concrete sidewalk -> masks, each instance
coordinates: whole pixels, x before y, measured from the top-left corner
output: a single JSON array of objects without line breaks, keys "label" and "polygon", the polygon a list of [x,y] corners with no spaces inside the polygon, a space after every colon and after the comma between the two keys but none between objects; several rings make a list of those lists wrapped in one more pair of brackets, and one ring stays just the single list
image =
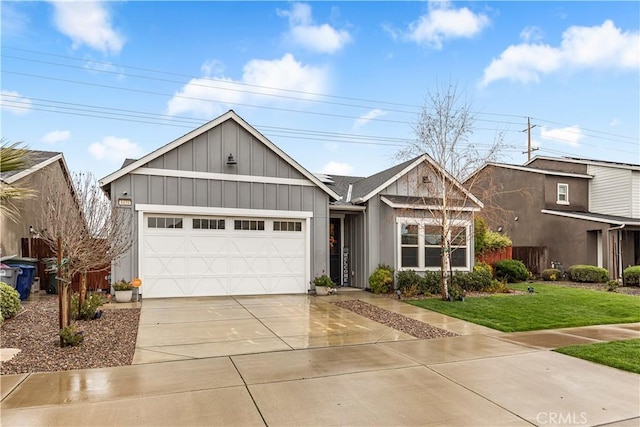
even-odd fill
[{"label": "concrete sidewalk", "polygon": [[178,300],[144,300],[136,354],[136,365],[112,368],[4,376],[0,378],[2,397],[0,421],[2,426],[25,425],[423,425],[601,425],[640,426],[640,376],[548,351],[557,344],[640,337],[640,324],[620,325],[512,334],[505,334],[385,298],[358,293],[360,299],[458,333],[459,337],[420,341],[329,304],[337,298],[301,296],[217,298]]}]

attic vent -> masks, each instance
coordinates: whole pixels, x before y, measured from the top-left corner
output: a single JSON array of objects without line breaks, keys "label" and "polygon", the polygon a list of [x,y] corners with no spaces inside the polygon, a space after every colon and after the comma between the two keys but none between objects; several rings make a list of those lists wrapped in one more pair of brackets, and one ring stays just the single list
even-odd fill
[{"label": "attic vent", "polygon": [[425,175],[421,177],[423,185],[424,184],[426,184],[430,182],[429,177]]}]

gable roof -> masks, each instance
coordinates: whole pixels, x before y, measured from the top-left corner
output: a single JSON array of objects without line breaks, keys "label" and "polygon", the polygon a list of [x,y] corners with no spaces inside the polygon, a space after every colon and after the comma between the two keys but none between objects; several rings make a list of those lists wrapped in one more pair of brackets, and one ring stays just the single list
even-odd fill
[{"label": "gable roof", "polygon": [[526,166],[538,159],[539,160],[544,160],[589,165],[603,166],[616,168],[621,169],[628,169],[638,171],[640,171],[640,164],[630,163],[625,163],[608,161],[589,159],[573,157],[560,157],[536,156],[525,163],[525,167]]},{"label": "gable roof", "polygon": [[487,167],[491,166],[499,168],[508,169],[541,174],[555,176],[569,177],[590,179],[594,177],[588,174],[570,173],[531,167],[527,166],[522,166],[503,163],[487,162],[480,168],[474,172],[466,182],[472,177]]},{"label": "gable roof", "polygon": [[62,153],[58,152],[31,150],[26,150],[28,154],[23,168],[15,170],[3,172],[0,173],[0,180],[7,184],[11,184],[57,161],[61,162],[65,174],[70,175]]},{"label": "gable roof", "polygon": [[482,202],[478,199],[469,191],[461,185],[458,181],[439,165],[427,154],[423,154],[415,158],[407,161],[359,181],[354,184],[352,199],[353,203],[361,203],[365,202],[374,196],[423,162],[426,162],[438,172],[443,174],[447,180],[453,182],[458,189],[467,197],[480,207],[484,206]]},{"label": "gable roof", "polygon": [[131,162],[125,161],[122,168],[116,171],[100,180],[100,185],[104,188],[117,179],[141,167],[147,163],[175,149],[183,144],[208,131],[228,120],[232,120],[236,122],[254,137],[273,151],[291,166],[337,201],[341,197],[318,178],[303,167],[254,128],[232,110],[229,111],[201,126],[165,145],[137,160]]}]

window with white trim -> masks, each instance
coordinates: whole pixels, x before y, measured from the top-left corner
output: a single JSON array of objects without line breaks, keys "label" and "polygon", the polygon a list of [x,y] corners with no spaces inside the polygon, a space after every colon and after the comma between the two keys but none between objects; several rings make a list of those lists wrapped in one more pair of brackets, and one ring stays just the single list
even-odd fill
[{"label": "window with white trim", "polygon": [[225,230],[225,219],[198,218],[192,218],[192,229],[211,230]]},{"label": "window with white trim", "polygon": [[147,228],[168,228],[183,229],[183,218],[167,217],[147,217]]},{"label": "window with white trim", "polygon": [[[398,240],[399,248],[399,269],[430,270],[440,269],[443,233],[442,228],[433,220],[428,220],[400,219],[398,223],[398,231],[400,235]],[[464,270],[469,268],[470,251],[469,240],[469,233],[470,221],[456,220],[449,228],[448,238],[451,243],[451,268]]]},{"label": "window with white trim", "polygon": [[569,203],[569,185],[564,183],[558,183],[557,186],[557,199],[556,203],[559,204],[563,204],[568,205]]},{"label": "window with white trim", "polygon": [[265,220],[234,220],[234,230],[244,230],[265,231]]}]

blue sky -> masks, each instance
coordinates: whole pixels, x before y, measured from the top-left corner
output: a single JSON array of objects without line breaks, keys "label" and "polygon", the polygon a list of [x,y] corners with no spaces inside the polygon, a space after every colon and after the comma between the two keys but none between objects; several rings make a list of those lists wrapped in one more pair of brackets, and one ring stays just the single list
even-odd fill
[{"label": "blue sky", "polygon": [[139,158],[232,108],[310,171],[367,176],[396,163],[394,155],[406,141],[414,139],[413,128],[428,93],[436,91],[442,84],[456,83],[477,115],[471,141],[479,146],[490,144],[501,131],[508,147],[502,154],[502,161],[518,164],[526,162],[526,119],[531,116],[534,155],[586,157],[605,160],[640,163],[640,2],[269,2],[2,2],[2,136],[10,141],[24,141],[30,148],[63,152],[72,172],[92,171],[99,179],[118,169],[125,157]]}]

